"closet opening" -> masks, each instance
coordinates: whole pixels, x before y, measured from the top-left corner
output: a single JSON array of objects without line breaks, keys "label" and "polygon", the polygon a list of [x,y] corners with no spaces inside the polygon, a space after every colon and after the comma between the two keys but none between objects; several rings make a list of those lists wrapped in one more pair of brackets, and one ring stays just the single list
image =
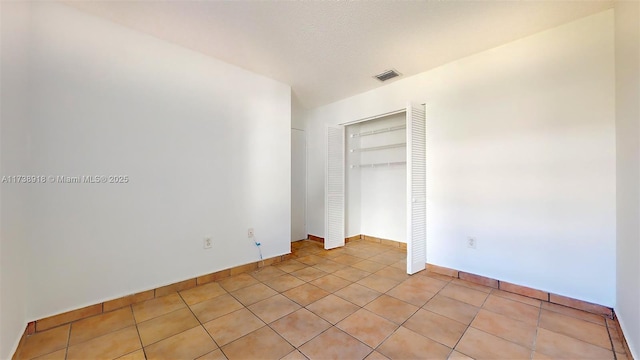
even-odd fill
[{"label": "closet opening", "polygon": [[407,273],[412,274],[424,269],[426,262],[426,142],[425,111],[423,105],[414,105],[398,111],[338,126],[329,126],[327,130],[327,145],[325,203],[325,248],[329,249],[344,245],[345,238],[363,235],[407,244]]}]

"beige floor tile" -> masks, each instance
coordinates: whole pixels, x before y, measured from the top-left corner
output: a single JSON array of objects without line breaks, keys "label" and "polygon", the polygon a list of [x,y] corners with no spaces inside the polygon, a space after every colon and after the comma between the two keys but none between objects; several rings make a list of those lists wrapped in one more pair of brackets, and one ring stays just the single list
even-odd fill
[{"label": "beige floor tile", "polygon": [[345,254],[334,258],[332,260],[342,264],[348,265],[352,265],[356,263],[361,262],[363,259],[359,257],[354,256]]},{"label": "beige floor tile", "polygon": [[406,263],[407,254],[407,250],[405,249],[393,249],[385,248],[382,253],[389,258],[398,261],[403,261]]},{"label": "beige floor tile", "polygon": [[145,354],[143,349],[140,349],[122,356],[116,359],[117,360],[146,360]]},{"label": "beige floor tile", "polygon": [[437,294],[444,296],[464,302],[477,307],[481,307],[488,296],[488,293],[483,292],[466,287],[454,284],[455,283],[449,283]]},{"label": "beige floor tile", "polygon": [[469,327],[458,344],[455,349],[476,359],[507,359],[511,360],[524,359],[530,359],[531,354],[531,350],[524,347],[484,332],[473,328]]},{"label": "beige floor tile", "polygon": [[76,345],[70,346],[67,353],[67,359],[71,360],[102,359],[113,359],[132,352],[141,348],[140,339],[135,326],[130,326]]},{"label": "beige floor tile", "polygon": [[388,256],[384,253],[380,254],[378,254],[370,258],[368,259],[388,266],[398,261],[395,257],[390,257]]},{"label": "beige floor tile", "polygon": [[535,360],[554,360],[554,359],[543,354],[539,352],[535,351],[534,351],[532,355],[532,359]]},{"label": "beige floor tile", "polygon": [[283,262],[276,265],[277,268],[285,272],[290,273],[307,267],[307,266],[297,261],[298,260],[288,260]]},{"label": "beige floor tile", "polygon": [[539,327],[575,338],[606,349],[611,350],[611,344],[608,332],[605,326],[600,325],[590,322],[543,309],[541,313]]},{"label": "beige floor tile", "polygon": [[406,270],[406,260],[401,260],[403,261],[398,261],[388,266],[403,270],[407,271]]},{"label": "beige floor tile", "polygon": [[378,275],[372,274],[358,281],[357,283],[379,292],[383,293],[391,289],[396,286],[399,282],[395,280],[384,277]]},{"label": "beige floor tile", "polygon": [[193,305],[200,302],[214,298],[227,293],[221,286],[218,282],[213,282],[207,284],[198,286],[184,291],[181,291],[180,294],[184,300],[188,305]]},{"label": "beige floor tile", "polygon": [[282,360],[308,360],[308,358],[302,354],[299,350],[296,349],[281,359]]},{"label": "beige floor tile", "polygon": [[532,349],[536,334],[537,326],[520,321],[483,309],[482,308],[471,324],[472,327],[502,338],[526,347]]},{"label": "beige floor tile", "polygon": [[365,360],[389,360],[389,358],[388,358],[377,351],[374,351],[366,357]]},{"label": "beige floor tile", "polygon": [[23,359],[30,359],[57,351],[66,347],[68,342],[70,330],[70,325],[64,325],[31,335],[27,337],[20,351],[18,358]]},{"label": "beige floor tile", "polygon": [[554,359],[614,359],[613,352],[600,347],[573,338],[568,336],[550,331],[543,328],[539,328],[536,343],[536,352]]},{"label": "beige floor tile", "polygon": [[376,275],[378,275],[392,279],[397,281],[400,282],[404,281],[410,278],[410,277],[406,272],[406,270],[396,268],[389,266],[385,267],[380,270],[375,272]]},{"label": "beige floor tile", "polygon": [[253,314],[248,309],[242,309],[203,324],[204,327],[210,335],[211,335],[218,345],[222,346],[227,344],[266,325],[266,324]]},{"label": "beige floor tile", "polygon": [[295,251],[294,254],[299,258],[304,257],[310,255],[314,255],[319,253],[323,251],[323,249],[322,248],[310,247],[306,247]]},{"label": "beige floor tile", "polygon": [[190,307],[193,312],[201,323],[204,323],[235,311],[243,308],[244,306],[232,296],[228,294],[216,297],[216,298],[198,303]]},{"label": "beige floor tile", "polygon": [[309,255],[295,259],[299,262],[308,266],[312,266],[322,262],[326,259],[323,258],[312,254],[313,255]]},{"label": "beige floor tile", "polygon": [[365,277],[370,275],[371,273],[366,271],[348,266],[344,268],[333,273],[335,275],[348,281],[355,282]]},{"label": "beige floor tile", "polygon": [[437,342],[422,336],[404,327],[401,327],[378,347],[377,351],[391,359],[446,359],[451,351],[451,349]]},{"label": "beige floor tile", "polygon": [[371,312],[365,309],[360,309],[337,324],[336,326],[348,334],[354,337],[372,348],[376,348],[381,343],[398,328],[398,325]]},{"label": "beige floor tile", "polygon": [[265,266],[252,273],[251,275],[258,280],[263,282],[270,279],[286,274],[284,271],[274,266]]},{"label": "beige floor tile", "polygon": [[425,270],[418,274],[425,276],[436,279],[441,281],[450,282],[455,279],[454,278],[450,276],[437,273],[428,271],[429,270]]},{"label": "beige floor tile", "polygon": [[448,360],[474,360],[474,359],[466,355],[454,350],[450,355],[449,354]]},{"label": "beige floor tile", "polygon": [[138,324],[158,316],[166,314],[186,307],[186,305],[178,293],[152,299],[144,302],[132,305],[135,319]]},{"label": "beige floor tile", "polygon": [[244,305],[248,306],[257,302],[268,298],[272,296],[277,294],[277,292],[268,286],[261,283],[258,283],[235,291],[230,294],[234,297]]},{"label": "beige floor tile", "polygon": [[419,288],[403,283],[386,292],[386,294],[393,297],[416,306],[420,307],[427,303],[435,294]]},{"label": "beige floor tile", "polygon": [[479,291],[486,293],[491,293],[494,288],[478,284],[468,281],[455,278],[451,280],[451,283],[457,285],[462,286]]},{"label": "beige floor tile", "polygon": [[359,309],[358,306],[348,301],[331,294],[307,306],[306,308],[326,320],[332,324],[335,324],[353,313]]},{"label": "beige floor tile", "polygon": [[358,284],[355,283],[335,292],[334,294],[357,305],[362,307],[374,300],[381,295],[381,293]]},{"label": "beige floor tile", "polygon": [[497,289],[493,289],[491,294],[504,298],[516,301],[539,308],[541,305],[542,301],[532,298],[513,293],[508,292]]},{"label": "beige floor tile", "polygon": [[129,326],[135,325],[135,321],[132,312],[131,307],[126,307],[121,309],[95,316],[78,321],[71,324],[71,331],[69,345],[74,345],[103,335]]},{"label": "beige floor tile", "polygon": [[349,281],[331,274],[327,275],[312,281],[310,283],[331,293],[341,289],[352,283]]},{"label": "beige floor tile", "polygon": [[327,273],[332,273],[336,271],[340,270],[346,267],[347,265],[335,262],[335,261],[330,260],[326,260],[324,261],[313,266],[313,267],[323,271]]},{"label": "beige floor tile", "polygon": [[417,288],[417,289],[431,293],[437,293],[441,290],[448,285],[448,282],[436,279],[431,277],[415,275],[401,283],[401,285],[408,285]]},{"label": "beige floor tile", "polygon": [[280,359],[295,349],[292,346],[269,327],[266,326],[245,336],[223,347],[222,350],[229,360],[239,359],[243,360],[248,359]]},{"label": "beige floor tile", "polygon": [[250,286],[258,283],[259,281],[250,275],[245,273],[246,274],[242,274],[230,277],[220,281],[219,283],[226,291],[231,292],[238,290],[242,288]]},{"label": "beige floor tile", "polygon": [[407,320],[403,325],[406,328],[449,347],[452,349],[462,336],[468,326],[461,323],[441,315],[422,309],[420,309],[417,313]]},{"label": "beige floor tile", "polygon": [[224,354],[220,349],[218,349],[209,353],[197,358],[196,360],[227,360],[227,358]]},{"label": "beige floor tile", "polygon": [[145,348],[145,351],[147,360],[164,359],[170,360],[177,359],[193,359],[206,354],[216,349],[217,346],[202,326],[197,326],[151,345]]},{"label": "beige floor tile", "polygon": [[447,317],[467,325],[470,324],[473,319],[479,310],[480,309],[466,303],[442,296],[436,295],[423,306],[423,308],[430,311]]},{"label": "beige floor tile", "polygon": [[327,273],[323,271],[313,267],[307,267],[293,272],[290,274],[298,278],[303,281],[308,282],[314,280],[323,276],[327,274]]},{"label": "beige floor tile", "polygon": [[300,346],[314,337],[331,327],[330,323],[306,309],[302,308],[270,324],[270,327],[290,343],[296,347]]},{"label": "beige floor tile", "polygon": [[516,320],[522,321],[534,325],[538,323],[540,308],[538,307],[532,306],[525,303],[492,294],[491,294],[484,303],[483,308],[493,312],[501,314]]},{"label": "beige floor tile", "polygon": [[363,270],[368,272],[373,273],[382,269],[386,267],[386,265],[381,263],[368,260],[363,260],[361,261],[351,265],[352,267]]},{"label": "beige floor tile", "polygon": [[381,252],[377,251],[373,251],[367,250],[365,249],[367,248],[361,247],[352,246],[350,247],[345,248],[345,253],[348,255],[357,257],[363,259],[367,259],[379,254]]},{"label": "beige floor tile", "polygon": [[288,290],[282,294],[302,306],[305,306],[314,302],[330,294],[326,291],[316,286],[307,283],[295,288]]},{"label": "beige floor tile", "polygon": [[280,294],[261,301],[250,306],[249,309],[267,324],[272,322],[278,319],[299,309],[300,305]]},{"label": "beige floor tile", "polygon": [[375,313],[397,324],[401,324],[419,310],[417,306],[410,304],[387,295],[384,294],[379,297],[365,306],[366,309]]},{"label": "beige floor tile", "polygon": [[301,280],[296,277],[289,274],[284,274],[284,275],[264,281],[264,284],[279,292],[283,292],[295,287],[299,286],[305,283],[305,282]]},{"label": "beige floor tile", "polygon": [[331,327],[326,331],[300,347],[299,349],[308,359],[339,360],[345,359],[354,360],[363,359],[373,350],[356,339],[340,330],[335,327]]},{"label": "beige floor tile", "polygon": [[67,348],[66,348],[47,354],[43,355],[33,359],[34,360],[65,360],[66,358],[67,352]]},{"label": "beige floor tile", "polygon": [[592,322],[599,325],[605,325],[605,320],[604,316],[599,315],[560,305],[551,303],[545,302],[541,305],[543,309],[559,313],[576,318],[587,321]]},{"label": "beige floor tile", "polygon": [[333,248],[335,249],[326,250],[322,252],[317,253],[317,255],[328,259],[332,259],[336,257],[341,256],[346,254],[344,248]]},{"label": "beige floor tile", "polygon": [[142,343],[145,347],[156,342],[199,325],[199,322],[188,308],[184,308],[152,319],[138,324],[138,329]]}]

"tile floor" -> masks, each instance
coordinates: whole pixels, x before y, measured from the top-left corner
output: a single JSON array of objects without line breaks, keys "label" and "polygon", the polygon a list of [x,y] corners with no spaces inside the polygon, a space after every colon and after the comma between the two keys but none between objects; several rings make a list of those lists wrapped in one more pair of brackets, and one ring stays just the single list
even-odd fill
[{"label": "tile floor", "polygon": [[30,336],[17,357],[21,359],[321,359],[554,359],[627,359],[614,321],[592,314],[493,289],[425,271],[412,276],[405,275],[405,251],[376,243],[355,241],[340,249],[324,251],[318,243],[303,241],[292,244],[296,258],[271,266],[78,321]]}]

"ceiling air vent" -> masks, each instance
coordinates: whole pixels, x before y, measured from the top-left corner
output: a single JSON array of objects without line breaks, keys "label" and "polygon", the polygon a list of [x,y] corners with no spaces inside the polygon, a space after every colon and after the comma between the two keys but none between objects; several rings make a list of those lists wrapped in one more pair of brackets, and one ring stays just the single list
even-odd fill
[{"label": "ceiling air vent", "polygon": [[374,76],[374,77],[383,82],[393,78],[397,77],[401,75],[400,73],[393,69],[389,70],[388,70]]}]

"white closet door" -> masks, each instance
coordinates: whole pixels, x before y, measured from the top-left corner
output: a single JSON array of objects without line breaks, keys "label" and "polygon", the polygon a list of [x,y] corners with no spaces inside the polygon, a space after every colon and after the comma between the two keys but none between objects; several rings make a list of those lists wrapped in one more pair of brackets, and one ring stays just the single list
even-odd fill
[{"label": "white closet door", "polygon": [[345,245],[345,145],[345,129],[341,126],[327,126],[327,143],[325,165],[326,166],[325,173],[325,234],[324,245],[325,249],[331,249]]},{"label": "white closet door", "polygon": [[407,274],[413,274],[425,269],[426,259],[426,119],[424,105],[410,104],[407,108],[406,116],[407,146]]}]

